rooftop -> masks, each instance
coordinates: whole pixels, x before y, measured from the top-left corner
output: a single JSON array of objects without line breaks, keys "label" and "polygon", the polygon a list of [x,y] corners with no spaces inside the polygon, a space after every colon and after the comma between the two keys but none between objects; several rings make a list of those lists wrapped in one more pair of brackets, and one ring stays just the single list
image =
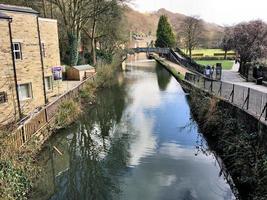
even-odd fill
[{"label": "rooftop", "polygon": [[79,65],[78,66],[74,66],[72,67],[78,70],[81,71],[93,69],[95,68],[90,65]]},{"label": "rooftop", "polygon": [[5,19],[11,19],[11,17],[9,17],[9,16],[5,14],[0,12],[0,18]]},{"label": "rooftop", "polygon": [[30,13],[34,14],[38,14],[40,13],[36,11],[29,7],[15,6],[14,5],[0,4],[0,10],[9,11],[19,12]]}]

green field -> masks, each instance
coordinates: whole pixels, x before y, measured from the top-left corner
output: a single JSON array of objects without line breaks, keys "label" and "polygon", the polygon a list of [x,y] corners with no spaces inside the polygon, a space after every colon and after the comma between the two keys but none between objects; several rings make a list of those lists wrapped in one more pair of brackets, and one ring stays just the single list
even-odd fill
[{"label": "green field", "polygon": [[234,61],[228,60],[195,60],[198,64],[205,65],[205,66],[208,65],[212,66],[214,65],[215,67],[216,63],[222,63],[222,67],[224,70],[228,70],[232,69],[232,67],[234,63]]},{"label": "green field", "polygon": [[[205,54],[202,56],[206,57],[205,56],[213,57],[214,55],[214,53],[222,53],[223,55],[224,51],[221,49],[196,49],[192,51],[192,54]],[[234,51],[228,51],[230,52],[226,52],[229,53],[234,53]],[[182,49],[183,52],[186,53],[185,50],[186,49]]]}]

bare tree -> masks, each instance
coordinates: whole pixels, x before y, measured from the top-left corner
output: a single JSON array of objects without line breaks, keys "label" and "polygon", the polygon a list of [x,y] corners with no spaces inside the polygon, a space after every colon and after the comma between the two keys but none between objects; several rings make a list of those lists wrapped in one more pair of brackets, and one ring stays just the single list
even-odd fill
[{"label": "bare tree", "polygon": [[233,47],[233,41],[231,35],[231,28],[229,27],[225,27],[224,34],[220,45],[222,49],[222,51],[223,49],[225,53],[224,54],[224,59],[228,58],[227,57],[227,52],[231,50]]},{"label": "bare tree", "polygon": [[86,26],[83,27],[83,30],[90,40],[91,42],[91,52],[93,60],[93,64],[95,65],[96,63],[96,41],[97,39],[102,37],[104,35],[99,35],[96,33],[97,27],[101,20],[103,15],[108,15],[113,8],[113,6],[117,4],[118,3],[114,0],[110,1],[102,0],[93,0],[91,3],[91,11],[92,13],[90,19],[86,25]]},{"label": "bare tree", "polygon": [[192,57],[192,50],[196,48],[199,44],[201,39],[201,37],[203,30],[203,26],[202,22],[198,17],[194,16],[188,16],[190,17],[186,17],[181,25],[181,29],[180,33],[181,37],[186,49],[189,53],[190,60]]},{"label": "bare tree", "polygon": [[52,3],[53,3],[60,14],[60,21],[62,22],[67,35],[68,40],[69,52],[69,64],[72,65],[76,65],[78,61],[78,48],[81,36],[81,31],[82,29],[88,21],[93,15],[94,11],[92,7],[93,2],[98,0],[48,0]]},{"label": "bare tree", "polygon": [[231,36],[233,43],[233,49],[239,54],[240,58],[240,67],[239,72],[243,72],[246,63],[254,61],[260,58],[262,58],[266,57],[267,53],[267,26],[263,21],[259,20],[254,20],[256,21],[252,21],[245,23],[241,23],[233,27],[232,31]]}]

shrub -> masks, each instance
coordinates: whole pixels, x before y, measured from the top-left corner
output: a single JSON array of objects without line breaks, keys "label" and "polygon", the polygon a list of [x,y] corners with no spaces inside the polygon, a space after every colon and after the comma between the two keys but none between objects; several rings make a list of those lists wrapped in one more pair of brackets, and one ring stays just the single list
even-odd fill
[{"label": "shrub", "polygon": [[56,115],[56,120],[55,118],[56,126],[56,127],[60,128],[64,128],[71,124],[79,115],[81,112],[80,106],[79,103],[75,102],[72,100],[66,100],[62,102],[59,107],[58,112]]},{"label": "shrub", "polygon": [[97,69],[96,81],[97,87],[102,88],[110,87],[114,84],[115,80],[115,73],[116,71],[114,66],[106,65],[102,65],[104,66],[98,66]]},{"label": "shrub", "polygon": [[[201,57],[193,58],[196,60],[225,60],[224,57],[220,57],[210,56],[203,56],[205,57]],[[233,60],[236,58],[232,57],[227,57],[226,60]]]},{"label": "shrub", "polygon": [[84,88],[80,91],[80,97],[84,100],[86,100],[86,102],[90,102],[91,103],[95,101],[96,94],[97,88],[97,86],[96,81],[92,80],[89,80],[86,84]]},{"label": "shrub", "polygon": [[14,166],[11,162],[7,161],[4,161],[0,160],[0,198],[7,199],[18,199],[20,200],[27,199],[27,195],[31,188],[31,183],[29,179],[27,177],[23,170],[14,167]]}]

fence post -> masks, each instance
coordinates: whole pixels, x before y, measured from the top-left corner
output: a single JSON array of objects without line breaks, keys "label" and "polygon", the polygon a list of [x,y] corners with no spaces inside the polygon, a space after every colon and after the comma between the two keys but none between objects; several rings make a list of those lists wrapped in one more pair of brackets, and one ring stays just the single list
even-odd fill
[{"label": "fence post", "polygon": [[235,89],[235,85],[233,84],[232,97],[232,101],[231,101],[233,104],[234,100]]},{"label": "fence post", "polygon": [[26,141],[25,132],[24,124],[23,123],[21,130],[22,128],[22,137],[23,145]]},{"label": "fence post", "polygon": [[250,88],[248,88],[247,101],[247,111],[249,108],[249,104],[250,92]]},{"label": "fence post", "polygon": [[205,79],[206,80],[204,77],[204,91],[205,89],[206,83]]},{"label": "fence post", "polygon": [[221,98],[222,95],[222,82],[220,82],[220,87],[219,92]]},{"label": "fence post", "polygon": [[210,88],[212,94],[213,91],[213,80],[211,80],[211,85]]},{"label": "fence post", "polygon": [[265,122],[267,119],[267,103],[266,101],[265,110]]}]

